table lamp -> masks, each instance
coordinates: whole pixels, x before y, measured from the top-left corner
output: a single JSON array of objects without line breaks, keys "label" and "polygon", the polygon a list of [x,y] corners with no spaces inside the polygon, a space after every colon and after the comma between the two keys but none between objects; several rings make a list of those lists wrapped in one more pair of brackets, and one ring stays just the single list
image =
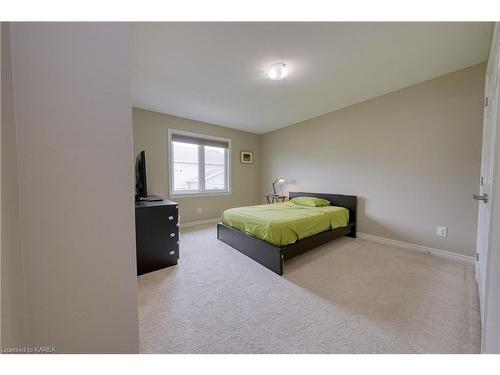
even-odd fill
[{"label": "table lamp", "polygon": [[285,178],[279,177],[272,183],[273,189],[273,191],[275,195],[277,195],[275,186],[277,182],[282,183],[286,180],[283,179]]}]

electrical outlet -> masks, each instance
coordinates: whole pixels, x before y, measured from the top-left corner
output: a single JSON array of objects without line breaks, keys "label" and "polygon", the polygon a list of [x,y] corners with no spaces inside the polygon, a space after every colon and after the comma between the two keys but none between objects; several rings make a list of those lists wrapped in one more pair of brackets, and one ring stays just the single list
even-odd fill
[{"label": "electrical outlet", "polygon": [[202,212],[202,208],[201,207],[197,207],[196,210],[197,214],[201,214]]},{"label": "electrical outlet", "polygon": [[447,235],[447,227],[443,226],[437,226],[437,233],[436,231],[437,236],[439,236],[446,237]]}]

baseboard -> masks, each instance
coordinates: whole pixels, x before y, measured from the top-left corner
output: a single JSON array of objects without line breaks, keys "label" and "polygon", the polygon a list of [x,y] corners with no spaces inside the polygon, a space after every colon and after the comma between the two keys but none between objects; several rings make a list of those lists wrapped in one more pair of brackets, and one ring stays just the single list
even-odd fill
[{"label": "baseboard", "polygon": [[[381,237],[359,232],[356,233],[357,238],[371,241],[379,243],[404,249],[416,251],[441,257],[468,263],[475,264],[475,258],[471,256],[462,255],[439,249],[424,246]],[[184,228],[217,223],[221,221],[221,218],[213,218],[209,219],[191,222],[180,223],[180,228]]]},{"label": "baseboard", "polygon": [[179,227],[182,228],[211,224],[219,222],[222,219],[220,218],[212,218],[210,219],[202,220],[198,221],[182,223],[179,224]]},{"label": "baseboard", "polygon": [[386,238],[376,236],[364,233],[357,232],[357,238],[363,239],[387,245],[420,252],[430,254],[441,257],[468,263],[475,264],[475,258],[471,256],[462,255],[443,250],[437,249],[415,244],[404,242]]}]

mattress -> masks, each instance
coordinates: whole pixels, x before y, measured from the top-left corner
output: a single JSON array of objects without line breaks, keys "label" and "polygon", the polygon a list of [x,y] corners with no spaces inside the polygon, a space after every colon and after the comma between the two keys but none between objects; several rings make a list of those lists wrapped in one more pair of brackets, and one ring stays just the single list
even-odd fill
[{"label": "mattress", "polygon": [[328,230],[347,226],[349,222],[349,212],[346,208],[334,206],[312,207],[303,206],[290,202],[243,207],[229,209],[223,212],[222,219],[224,224],[276,246],[282,246],[294,243],[298,240]]}]

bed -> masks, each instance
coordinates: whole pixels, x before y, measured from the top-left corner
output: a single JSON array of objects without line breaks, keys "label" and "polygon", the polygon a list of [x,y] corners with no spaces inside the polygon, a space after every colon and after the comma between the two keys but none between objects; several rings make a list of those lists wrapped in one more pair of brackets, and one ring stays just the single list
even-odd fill
[{"label": "bed", "polygon": [[356,237],[356,211],[357,197],[348,195],[302,192],[289,192],[289,199],[300,197],[313,197],[328,200],[331,206],[306,209],[289,202],[268,205],[244,207],[225,211],[223,217],[223,221],[217,225],[217,238],[271,270],[279,275],[283,274],[285,261],[332,240],[344,236]]}]

